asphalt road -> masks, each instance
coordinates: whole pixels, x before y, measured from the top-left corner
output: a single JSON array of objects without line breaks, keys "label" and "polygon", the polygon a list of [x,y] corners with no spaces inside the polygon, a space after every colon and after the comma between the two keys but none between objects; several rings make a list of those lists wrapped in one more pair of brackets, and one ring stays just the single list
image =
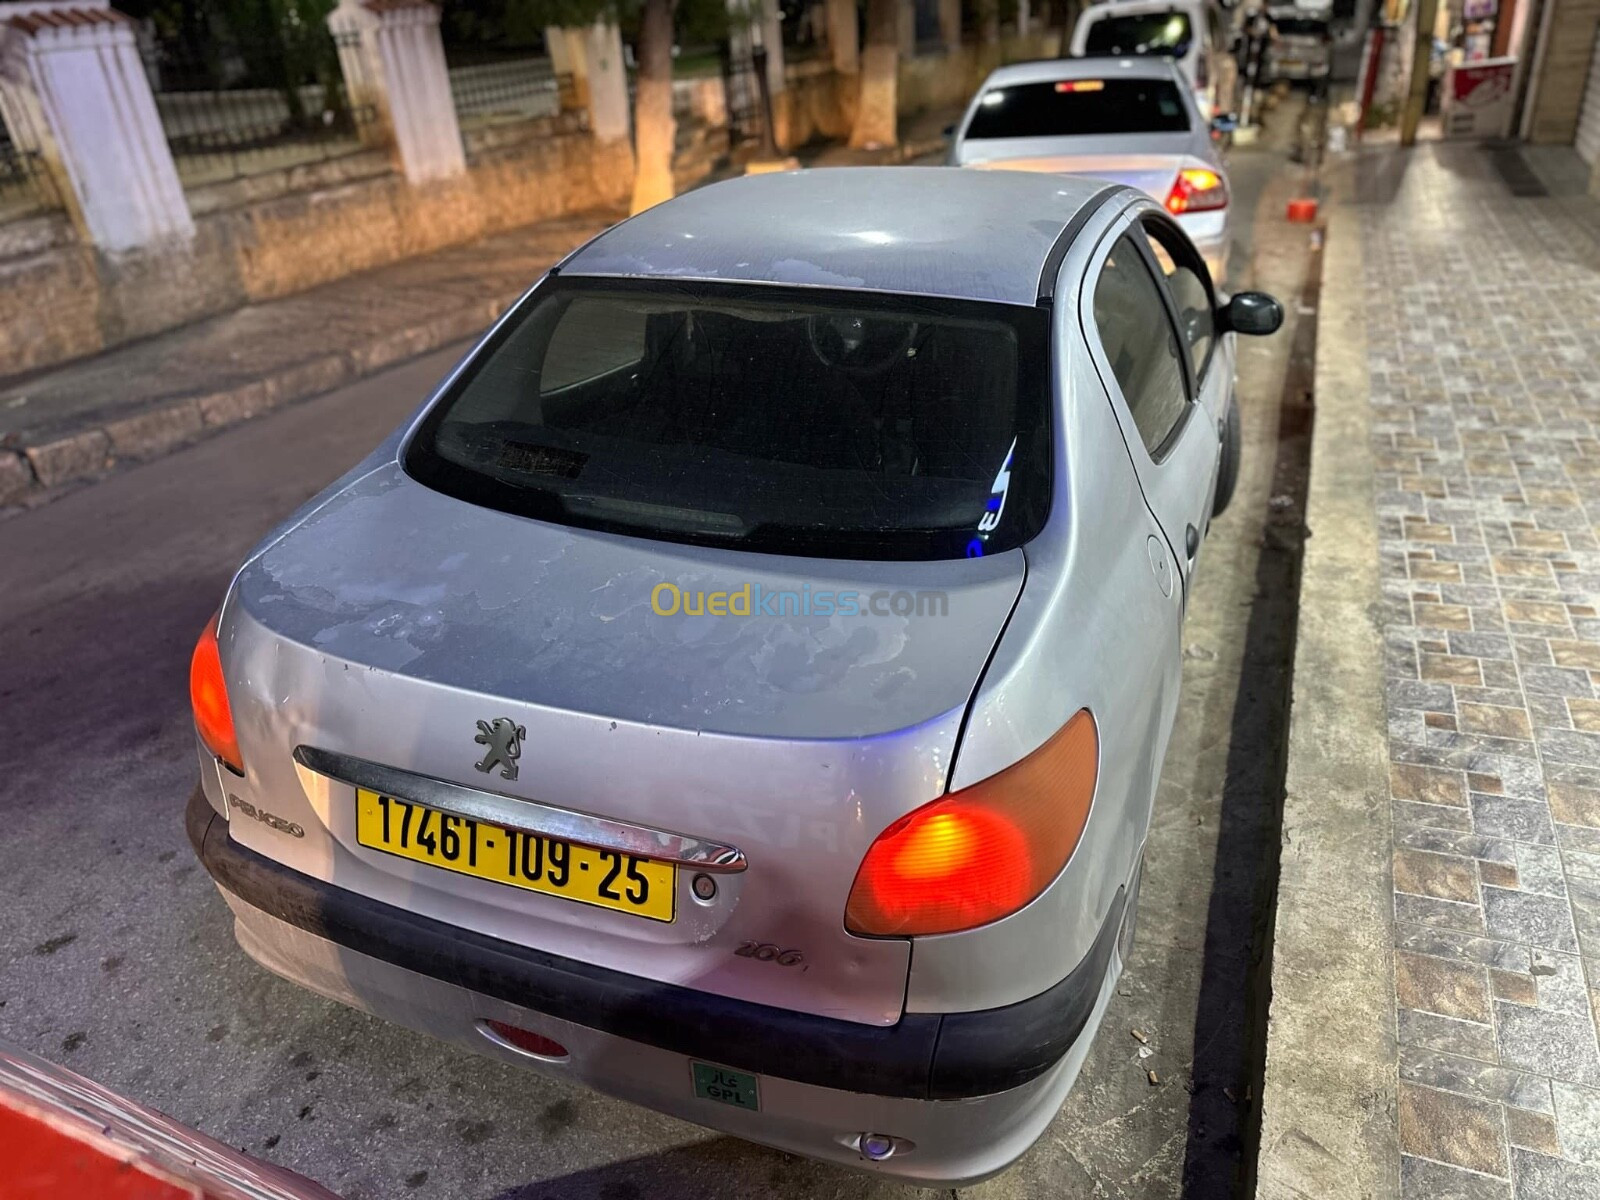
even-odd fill
[{"label": "asphalt road", "polygon": [[[392,427],[449,364],[455,351],[436,354],[114,477],[0,524],[0,1038],[58,1061],[249,1151],[306,1173],[348,1196],[498,1198],[905,1197],[909,1190],[756,1147],[435,1043],[300,991],[254,967],[234,945],[227,912],[187,848],[180,814],[196,774],[185,682],[189,650],[238,560],[273,521],[341,472]],[[1270,143],[1234,160],[1242,249],[1236,279],[1256,278],[1289,300],[1290,329],[1241,353],[1247,453],[1235,506],[1212,530],[1186,634],[1185,700],[1160,791],[1134,959],[1078,1085],[1052,1129],[1014,1171],[967,1193],[974,1197],[1145,1196],[1227,1194],[1249,1136],[1256,930],[1269,892],[1297,544],[1296,473],[1305,441],[1282,397],[1296,388],[1291,358],[1308,235],[1280,220],[1293,173]]]}]

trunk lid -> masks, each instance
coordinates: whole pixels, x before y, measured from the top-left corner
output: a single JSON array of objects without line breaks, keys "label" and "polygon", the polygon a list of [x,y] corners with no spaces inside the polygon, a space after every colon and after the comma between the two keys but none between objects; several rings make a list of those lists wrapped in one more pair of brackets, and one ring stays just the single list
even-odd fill
[{"label": "trunk lid", "polygon": [[962,165],[979,168],[1066,174],[1098,178],[1138,189],[1164,203],[1181,167],[1208,165],[1193,154],[1192,134],[1159,134],[1124,137],[1088,137],[1069,139],[1010,139],[970,144],[964,152]]},{"label": "trunk lid", "polygon": [[[224,613],[221,650],[247,775],[226,778],[227,791],[306,832],[292,839],[265,822],[233,819],[235,839],[316,877],[488,934],[665,982],[855,1021],[893,1023],[902,1007],[910,944],[848,937],[841,922],[849,886],[871,840],[895,818],[942,793],[964,709],[1023,583],[1022,552],[946,562],[836,562],[749,554],[577,530],[481,508],[422,487],[393,462],[360,479],[252,559],[241,572]],[[745,854],[745,871],[717,876],[718,896],[706,905],[689,894],[690,869],[678,869],[675,919],[667,924],[445,871],[357,844],[354,788],[293,761],[296,747],[309,747],[505,797],[730,845]],[[503,718],[526,730],[516,780],[478,772],[477,722]],[[666,584],[683,600],[718,594],[749,598],[729,615],[675,615]],[[735,953],[747,942],[799,953],[799,963]],[[889,610],[885,615],[839,613],[844,592]]]}]

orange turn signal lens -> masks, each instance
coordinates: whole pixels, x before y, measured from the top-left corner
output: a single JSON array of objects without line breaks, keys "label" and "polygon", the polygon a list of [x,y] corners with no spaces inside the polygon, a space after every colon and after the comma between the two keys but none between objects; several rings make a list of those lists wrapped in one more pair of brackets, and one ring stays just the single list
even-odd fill
[{"label": "orange turn signal lens", "polygon": [[1095,721],[1087,709],[1081,710],[1034,753],[984,781],[930,803],[893,823],[877,837],[860,866],[847,903],[845,927],[852,933],[874,936],[912,936],[955,932],[986,924],[1020,910],[1045,890],[1068,862],[1085,828],[1097,781],[1099,744]]},{"label": "orange turn signal lens", "polygon": [[217,633],[219,620],[213,615],[196,644],[191,661],[190,672],[191,701],[197,733],[205,746],[219,759],[236,773],[243,773],[242,758],[239,750],[223,675]]}]

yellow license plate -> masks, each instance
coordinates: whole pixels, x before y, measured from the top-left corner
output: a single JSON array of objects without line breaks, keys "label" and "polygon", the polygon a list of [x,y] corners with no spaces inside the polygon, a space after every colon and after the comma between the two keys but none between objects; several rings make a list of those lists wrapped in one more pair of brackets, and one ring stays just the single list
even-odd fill
[{"label": "yellow license plate", "polygon": [[449,871],[670,923],[675,917],[675,869],[671,864],[609,850],[601,850],[449,814],[415,803],[363,789],[357,789],[357,841],[362,845]]}]

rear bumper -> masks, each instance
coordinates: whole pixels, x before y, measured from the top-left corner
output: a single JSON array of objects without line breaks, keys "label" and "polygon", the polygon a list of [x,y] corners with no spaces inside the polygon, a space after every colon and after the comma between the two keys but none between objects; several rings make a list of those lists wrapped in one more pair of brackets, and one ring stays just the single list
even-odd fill
[{"label": "rear bumper", "polygon": [[1123,906],[1120,893],[1089,955],[1054,988],[1021,1003],[977,1013],[907,1013],[893,1026],[876,1026],[812,1015],[652,981],[482,935],[383,903],[294,871],[235,843],[200,789],[195,789],[185,816],[190,840],[207,872],[228,894],[291,925],[359,953],[544,1014],[681,1054],[715,1058],[727,1066],[802,1082],[885,1096],[924,1099],[961,1099],[1011,1090],[1045,1073],[1068,1051],[1086,1026],[1111,958]]},{"label": "rear bumper", "polygon": [[[449,926],[294,872],[233,842],[223,821],[198,790],[188,803],[187,828],[197,853],[236,914],[239,942],[262,965],[325,995],[483,1053],[510,1058],[680,1117],[792,1151],[945,1185],[982,1178],[1004,1168],[1041,1134],[1069,1089],[1112,992],[1123,900],[1120,893],[1090,954],[1065,980],[1040,996],[1005,1008],[963,1014],[907,1014],[892,1027],[869,1026],[745,1002],[610,971]],[[689,1061],[704,1061],[759,1075],[763,1108],[756,1114],[695,1097]],[[558,1040],[572,1052],[561,1064],[533,1060],[483,1034],[482,1020],[505,1020]],[[865,1164],[850,1139],[867,1130],[902,1138],[909,1149],[884,1163]]]}]

